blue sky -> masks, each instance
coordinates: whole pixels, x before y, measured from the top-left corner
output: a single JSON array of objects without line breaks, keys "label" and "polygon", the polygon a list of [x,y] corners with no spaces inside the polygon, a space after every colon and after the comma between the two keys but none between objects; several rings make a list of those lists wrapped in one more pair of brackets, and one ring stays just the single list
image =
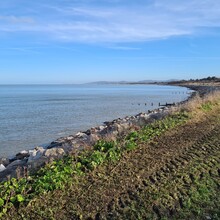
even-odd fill
[{"label": "blue sky", "polygon": [[220,76],[220,1],[212,0],[187,0],[183,1],[177,0],[106,0],[39,0],[35,1],[25,0],[0,1],[0,84],[51,83],[79,83],[103,80],[113,81],[124,80],[133,81],[151,79],[155,80],[200,78],[210,76]]}]

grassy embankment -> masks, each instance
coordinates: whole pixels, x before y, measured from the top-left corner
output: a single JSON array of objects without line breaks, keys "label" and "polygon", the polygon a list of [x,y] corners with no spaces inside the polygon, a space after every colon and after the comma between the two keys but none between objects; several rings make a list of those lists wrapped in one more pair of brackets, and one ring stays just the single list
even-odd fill
[{"label": "grassy embankment", "polygon": [[220,94],[216,93],[204,99],[196,98],[172,113],[164,119],[153,123],[139,130],[134,130],[124,137],[120,137],[116,142],[98,141],[93,150],[86,150],[47,165],[34,175],[18,180],[13,179],[0,185],[0,215],[2,219],[172,219],[220,219],[220,196],[219,192],[220,162]]}]

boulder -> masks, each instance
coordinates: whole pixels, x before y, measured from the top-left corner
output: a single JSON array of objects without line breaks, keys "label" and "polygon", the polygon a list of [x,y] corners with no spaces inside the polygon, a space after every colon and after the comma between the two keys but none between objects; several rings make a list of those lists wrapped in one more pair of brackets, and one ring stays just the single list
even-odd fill
[{"label": "boulder", "polygon": [[8,158],[2,157],[4,158],[0,158],[0,164],[3,164],[5,166],[9,165],[10,162]]},{"label": "boulder", "polygon": [[89,135],[91,134],[91,129],[88,130],[82,133],[86,133],[84,134]]},{"label": "boulder", "polygon": [[85,140],[88,138],[88,135],[82,132],[77,132],[79,133],[76,133],[75,137],[78,138]]},{"label": "boulder", "polygon": [[67,139],[65,140],[70,141],[74,139],[74,137],[73,136],[69,136],[65,138]]},{"label": "boulder", "polygon": [[93,134],[89,135],[89,143],[91,144],[95,144],[95,142],[96,142],[100,139],[98,135],[96,134]]},{"label": "boulder", "polygon": [[6,169],[4,165],[2,164],[0,164],[0,172],[4,171]]},{"label": "boulder", "polygon": [[6,168],[4,171],[0,172],[0,182],[2,181],[6,181],[12,178],[19,178],[23,177],[27,175],[27,167],[23,166],[19,166],[15,168],[10,167],[12,168]]},{"label": "boulder", "polygon": [[23,166],[27,164],[27,159],[25,160],[16,160],[11,163],[7,166],[7,169],[15,169],[19,166]]},{"label": "boulder", "polygon": [[[75,147],[71,142],[69,143],[65,143],[62,145],[62,149],[66,152],[64,153],[67,154],[73,151]],[[75,142],[74,143],[75,145]]]},{"label": "boulder", "polygon": [[29,153],[30,155],[28,159],[28,164],[30,164],[34,161],[39,160],[43,155],[43,154],[46,150],[42,147],[37,147],[33,150],[29,150]]},{"label": "boulder", "polygon": [[17,154],[16,153],[16,158],[17,160],[21,160],[25,158],[29,157],[29,152],[25,150],[22,151]]},{"label": "boulder", "polygon": [[29,150],[30,155],[28,159],[28,160],[27,164],[30,171],[30,169],[32,170],[36,170],[43,166],[44,165],[48,162],[48,158],[44,156],[43,155],[46,150],[42,147],[37,147],[33,150]]},{"label": "boulder", "polygon": [[143,114],[139,115],[137,123],[139,127],[140,125],[141,127],[146,125],[147,123],[147,121],[149,117],[149,115],[148,115]]},{"label": "boulder", "polygon": [[55,148],[54,147],[62,146],[62,142],[65,142],[65,139],[64,138],[60,138],[55,141],[51,142],[49,146],[48,145],[47,149]]},{"label": "boulder", "polygon": [[102,131],[102,130],[106,128],[107,127],[102,125],[98,127],[98,130]]},{"label": "boulder", "polygon": [[122,125],[121,123],[121,129],[122,127],[123,131],[128,131],[130,129],[131,125],[132,124],[127,123],[123,123]]},{"label": "boulder", "polygon": [[42,154],[40,157],[33,159],[33,157],[31,161],[30,159],[27,164],[28,164],[28,168],[30,171],[34,171],[42,167],[49,162],[49,160],[46,156],[42,156]]},{"label": "boulder", "polygon": [[6,169],[1,172],[0,173],[0,182],[3,181],[7,181],[10,177],[11,174],[13,170],[9,169]]},{"label": "boulder", "polygon": [[53,159],[58,159],[62,158],[65,154],[65,152],[63,148],[50,148],[52,149],[48,149],[44,152],[43,156],[47,157],[49,160],[50,161],[55,160]]}]

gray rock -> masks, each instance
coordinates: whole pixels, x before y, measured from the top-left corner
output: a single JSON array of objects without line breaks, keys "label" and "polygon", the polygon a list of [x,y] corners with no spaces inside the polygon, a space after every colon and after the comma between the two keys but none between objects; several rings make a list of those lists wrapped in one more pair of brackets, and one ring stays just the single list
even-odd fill
[{"label": "gray rock", "polygon": [[48,162],[48,158],[44,156],[43,155],[46,150],[42,147],[37,147],[33,150],[29,150],[30,156],[29,156],[27,164],[29,169],[33,170],[37,170],[38,169],[44,165]]},{"label": "gray rock", "polygon": [[27,164],[28,164],[28,169],[32,171],[34,171],[40,168],[49,162],[49,160],[46,156],[42,156],[41,154],[41,156],[36,159],[37,158],[30,160],[29,160]]},{"label": "gray rock", "polygon": [[94,144],[96,142],[100,139],[98,135],[96,134],[92,134],[90,135],[89,136],[89,140],[90,144]]},{"label": "gray rock", "polygon": [[124,123],[122,124],[121,125],[121,130],[122,128],[124,132],[127,131],[128,131],[131,126],[129,123]]},{"label": "gray rock", "polygon": [[88,135],[90,135],[92,132],[93,134],[97,132],[97,128],[93,127],[90,129],[90,133],[85,133]]},{"label": "gray rock", "polygon": [[0,164],[0,172],[4,171],[6,169],[4,165],[2,164]]},{"label": "gray rock", "polygon": [[15,169],[19,166],[23,166],[26,165],[27,161],[28,160],[16,160],[14,161],[7,166],[7,170],[11,169]]},{"label": "gray rock", "polygon": [[33,150],[29,150],[29,153],[30,155],[28,159],[28,164],[32,163],[32,162],[40,159],[43,155],[43,154],[46,150],[42,147],[38,147]]},{"label": "gray rock", "polygon": [[7,181],[10,177],[13,170],[9,169],[6,169],[1,172],[0,173],[0,181]]},{"label": "gray rock", "polygon": [[9,163],[13,162],[13,161],[17,160],[16,157],[17,156],[13,156],[9,157]]},{"label": "gray rock", "polygon": [[6,168],[4,171],[0,172],[0,182],[2,181],[6,181],[12,178],[19,178],[23,177],[27,175],[27,167],[23,166],[18,166],[20,167],[12,168]]},{"label": "gray rock", "polygon": [[79,133],[76,133],[75,137],[79,138],[86,139],[88,135],[82,132],[77,132]]},{"label": "gray rock", "polygon": [[106,128],[104,127],[107,127],[102,125],[98,127],[98,130],[102,131],[104,129]]},{"label": "gray rock", "polygon": [[58,159],[62,158],[65,154],[65,153],[64,149],[60,148],[51,148],[53,149],[48,149],[45,151],[43,156],[47,157],[47,159],[48,157],[50,161],[54,159]]},{"label": "gray rock", "polygon": [[69,154],[70,153],[74,150],[75,146],[74,147],[75,141],[74,144],[71,142],[68,143],[64,143],[62,146],[62,148],[65,152],[65,154]]},{"label": "gray rock", "polygon": [[124,129],[122,125],[118,123],[117,123],[115,124],[114,125],[115,131],[117,131],[120,135],[124,130]]},{"label": "gray rock", "polygon": [[0,158],[0,164],[3,164],[5,166],[9,165],[10,161],[9,162],[9,158],[8,158],[2,157],[4,158]]},{"label": "gray rock", "polygon": [[91,129],[88,130],[82,133],[86,133],[84,134],[89,135],[91,134]]},{"label": "gray rock", "polygon": [[54,147],[62,146],[62,142],[65,142],[65,139],[64,138],[60,138],[55,141],[51,142],[49,146],[48,145],[47,149],[50,149]]},{"label": "gray rock", "polygon": [[36,151],[41,151],[45,150],[43,147],[39,146],[38,146],[34,148]]},{"label": "gray rock", "polygon": [[68,141],[69,141],[75,138],[73,136],[69,136],[65,139]]},{"label": "gray rock", "polygon": [[29,157],[29,152],[25,150],[22,151],[17,154],[16,153],[16,158],[17,160],[21,160],[25,158]]},{"label": "gray rock", "polygon": [[149,117],[148,115],[142,115],[144,114],[140,115],[138,119],[137,124],[142,127],[143,125],[144,127],[147,123],[147,121]]},{"label": "gray rock", "polygon": [[0,172],[0,181],[6,181],[11,178],[18,178],[22,177],[27,174],[27,160],[16,160],[12,162],[6,167],[6,170],[2,165],[2,172]]}]

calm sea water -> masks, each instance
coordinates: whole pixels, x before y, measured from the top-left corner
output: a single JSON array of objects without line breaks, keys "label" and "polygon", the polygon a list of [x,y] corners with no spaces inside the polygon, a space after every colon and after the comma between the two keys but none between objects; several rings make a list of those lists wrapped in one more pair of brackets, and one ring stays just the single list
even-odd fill
[{"label": "calm sea water", "polygon": [[76,133],[78,131],[83,131],[89,128],[97,125],[101,125],[103,121],[111,120],[129,115],[134,115],[140,112],[144,112],[150,109],[157,108],[159,101],[162,105],[167,102],[170,103],[182,101],[189,96],[187,88],[165,86],[143,85],[40,85],[10,86],[0,86],[0,157],[12,155],[24,149],[30,149],[37,145],[46,144],[60,137]]}]

